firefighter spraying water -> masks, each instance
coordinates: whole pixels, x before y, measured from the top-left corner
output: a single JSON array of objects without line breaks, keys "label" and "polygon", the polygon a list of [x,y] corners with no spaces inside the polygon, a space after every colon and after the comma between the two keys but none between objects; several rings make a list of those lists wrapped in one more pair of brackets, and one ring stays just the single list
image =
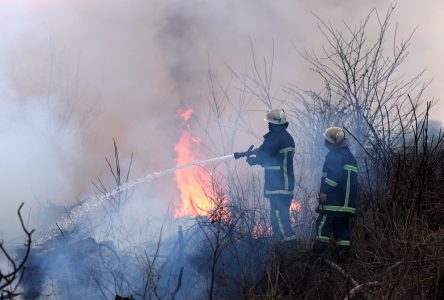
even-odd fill
[{"label": "firefighter spraying water", "polygon": [[104,202],[121,193],[129,190],[143,183],[147,183],[153,180],[175,172],[195,166],[201,166],[234,158],[238,159],[246,156],[249,166],[260,165],[265,168],[265,197],[270,199],[270,206],[271,210],[270,217],[271,224],[275,235],[279,240],[290,240],[294,238],[294,234],[291,227],[289,211],[291,201],[293,197],[294,181],[293,166],[294,144],[293,139],[286,130],[288,124],[284,110],[280,109],[273,109],[268,112],[266,116],[266,120],[269,124],[269,132],[264,137],[264,142],[260,147],[256,149],[252,145],[246,152],[236,152],[232,154],[184,164],[165,170],[151,173],[141,178],[133,180],[121,185],[107,193],[98,197],[91,197],[80,205],[72,209],[67,216],[63,216],[59,222],[55,224],[42,236],[37,240],[36,245],[42,245],[69,228],[76,225],[78,221],[88,213],[102,205],[107,205]]},{"label": "firefighter spraying water", "polygon": [[264,196],[270,200],[270,220],[274,235],[277,240],[282,240],[287,241],[296,239],[291,225],[290,214],[290,206],[293,198],[295,181],[293,167],[293,158],[295,151],[295,144],[293,138],[287,131],[288,123],[285,111],[282,109],[273,109],[267,112],[265,120],[268,124],[269,132],[264,135],[264,143],[258,148],[254,150],[252,145],[246,152],[238,153],[233,154],[235,158],[246,156],[247,162],[250,166],[259,165],[263,167],[265,172],[264,191]]}]

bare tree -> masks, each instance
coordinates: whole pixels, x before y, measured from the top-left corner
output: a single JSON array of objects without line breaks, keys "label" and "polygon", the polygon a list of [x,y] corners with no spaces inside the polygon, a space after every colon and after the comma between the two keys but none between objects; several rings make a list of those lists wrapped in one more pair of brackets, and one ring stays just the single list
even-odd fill
[{"label": "bare tree", "polygon": [[10,268],[11,269],[5,270],[0,270],[0,289],[1,293],[0,298],[3,299],[12,299],[20,294],[16,293],[22,281],[25,271],[25,265],[31,251],[32,235],[34,233],[34,229],[30,230],[27,227],[24,222],[21,214],[21,210],[24,204],[23,202],[19,207],[17,212],[21,225],[22,229],[26,236],[26,239],[24,245],[24,253],[22,258],[18,260],[11,255],[5,247],[3,241],[0,242],[0,250],[2,254]]},{"label": "bare tree", "polygon": [[[306,50],[300,53],[311,64],[311,70],[317,73],[324,82],[324,88],[319,92],[315,92],[289,87],[288,92],[296,97],[291,106],[296,122],[295,126],[302,128],[310,127],[304,134],[308,131],[316,135],[315,140],[310,135],[305,139],[309,144],[320,146],[315,142],[325,128],[333,125],[340,126],[346,126],[366,148],[372,148],[377,141],[367,138],[377,133],[380,139],[384,140],[384,146],[399,145],[401,138],[401,125],[408,129],[413,121],[411,112],[422,104],[424,92],[429,83],[421,83],[424,70],[409,78],[401,74],[400,66],[406,61],[410,44],[414,31],[405,39],[398,40],[397,25],[391,30],[391,21],[396,5],[391,5],[382,18],[376,9],[371,11],[358,25],[354,26],[344,23],[344,31],[339,30],[316,15],[319,29],[326,43],[322,50],[321,54],[311,53]],[[363,158],[364,149],[357,147],[357,156]],[[376,23],[377,30],[375,35],[371,26],[372,22]],[[314,150],[321,147],[312,147],[305,145],[307,149]],[[392,38],[392,45],[387,42]]]}]

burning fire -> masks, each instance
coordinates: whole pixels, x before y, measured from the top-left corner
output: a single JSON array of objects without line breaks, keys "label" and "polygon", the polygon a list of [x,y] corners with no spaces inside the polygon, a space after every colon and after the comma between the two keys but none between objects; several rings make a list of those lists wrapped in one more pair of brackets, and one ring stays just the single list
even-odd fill
[{"label": "burning fire", "polygon": [[290,212],[292,213],[296,213],[301,211],[301,203],[295,199],[293,199],[291,204],[290,207]]},{"label": "burning fire", "polygon": [[[214,209],[214,204],[205,193],[202,187],[202,183],[211,182],[211,174],[198,167],[194,167],[176,171],[175,176],[176,182],[181,194],[181,201],[176,209],[175,207],[174,217],[192,216],[201,215],[209,215]],[[175,146],[176,158],[176,164],[177,166],[193,162],[198,160],[198,148],[201,142],[200,138],[192,135],[188,123],[193,113],[193,109],[189,108],[184,111],[179,111],[178,115],[185,127],[185,129],[182,133],[178,142]]]},{"label": "burning fire", "polygon": [[272,228],[270,224],[266,225],[262,224],[258,224],[253,228],[252,233],[252,238],[256,239],[258,238],[265,237],[269,237],[273,236],[273,232]]},{"label": "burning fire", "polygon": [[[253,228],[252,233],[252,237],[254,238],[267,237],[273,236],[273,231],[271,225],[272,224],[263,225],[265,224],[258,224]],[[295,199],[293,199],[290,206],[289,210],[290,214],[290,219],[292,226],[296,226],[298,213],[300,212],[302,207],[301,202]]]},{"label": "burning fire", "polygon": [[298,214],[301,210],[302,207],[301,202],[295,199],[293,199],[291,204],[290,207],[290,219],[292,224],[295,225],[297,222],[297,218]]}]

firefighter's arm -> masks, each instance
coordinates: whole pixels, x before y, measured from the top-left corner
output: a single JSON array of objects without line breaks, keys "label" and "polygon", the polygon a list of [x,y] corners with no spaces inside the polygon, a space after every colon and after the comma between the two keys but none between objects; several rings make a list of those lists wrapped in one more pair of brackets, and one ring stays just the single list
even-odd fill
[{"label": "firefighter's arm", "polygon": [[325,197],[321,195],[323,194],[327,195],[330,192],[335,190],[339,188],[341,183],[342,165],[340,156],[331,152],[326,156],[324,164],[322,177],[320,193],[320,201],[326,201],[326,195],[325,199],[321,199]]},{"label": "firefighter's arm", "polygon": [[276,145],[269,139],[265,139],[263,143],[259,148],[255,149],[256,159],[257,164],[261,165],[262,166],[268,161],[269,161],[275,151]]}]

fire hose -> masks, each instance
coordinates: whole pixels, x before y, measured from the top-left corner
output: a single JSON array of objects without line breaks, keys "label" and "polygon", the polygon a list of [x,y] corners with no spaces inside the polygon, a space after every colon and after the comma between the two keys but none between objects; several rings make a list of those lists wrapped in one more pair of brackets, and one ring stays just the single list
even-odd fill
[{"label": "fire hose", "polygon": [[60,221],[52,226],[36,241],[35,245],[41,245],[45,243],[56,236],[61,232],[78,222],[87,212],[100,206],[104,200],[107,200],[120,193],[131,189],[140,184],[152,181],[154,179],[161,177],[179,170],[185,169],[194,166],[204,165],[234,158],[238,159],[242,157],[249,157],[255,154],[254,146],[252,145],[244,152],[236,152],[232,154],[205,160],[193,162],[174,167],[163,171],[155,172],[149,174],[144,177],[127,182],[104,194],[98,197],[92,197],[88,199],[80,205],[75,207],[68,212],[68,216],[62,216]]}]

